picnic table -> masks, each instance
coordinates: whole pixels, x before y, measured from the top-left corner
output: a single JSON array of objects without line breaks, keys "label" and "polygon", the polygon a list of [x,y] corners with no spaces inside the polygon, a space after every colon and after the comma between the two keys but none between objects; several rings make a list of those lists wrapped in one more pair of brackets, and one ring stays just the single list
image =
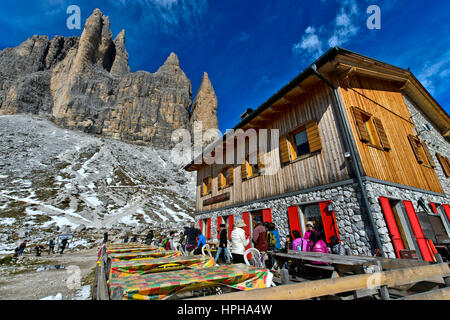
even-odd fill
[{"label": "picnic table", "polygon": [[138,251],[124,252],[112,253],[108,253],[108,258],[113,262],[123,260],[138,260],[151,259],[169,257],[177,257],[182,255],[179,251],[169,251],[161,249],[156,250],[148,251]]},{"label": "picnic table", "polygon": [[125,260],[115,261],[111,263],[110,272],[110,278],[122,277],[169,271],[179,270],[189,268],[193,269],[214,266],[215,263],[213,258],[205,256],[180,256],[176,257],[168,257],[152,259],[132,260]]},{"label": "picnic table", "polygon": [[[331,254],[327,254],[312,252],[305,252],[293,250],[289,250],[288,253],[272,252],[268,252],[274,256],[278,263],[278,266],[282,266],[286,262],[290,260],[297,264],[309,267],[310,268],[323,269],[327,269],[331,271],[335,271],[331,277],[340,277],[350,272],[358,274],[366,272],[364,268],[373,265],[378,265],[379,260],[375,257],[350,256],[346,256]],[[312,264],[312,262],[320,262],[325,263],[322,265]]]},{"label": "picnic table", "polygon": [[227,286],[237,290],[243,291],[269,287],[272,280],[272,275],[268,269],[262,269],[242,264],[226,265],[228,266],[200,268],[189,270],[137,275],[129,277],[112,277],[109,282],[111,297],[116,289],[123,290],[122,300],[159,300],[166,299],[173,295],[183,292],[220,286]]}]

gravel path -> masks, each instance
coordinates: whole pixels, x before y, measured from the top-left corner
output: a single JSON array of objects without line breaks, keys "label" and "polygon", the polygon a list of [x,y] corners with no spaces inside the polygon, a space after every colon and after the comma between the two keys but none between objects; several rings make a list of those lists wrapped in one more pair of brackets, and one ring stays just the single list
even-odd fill
[{"label": "gravel path", "polygon": [[[2,265],[3,272],[0,276],[0,300],[39,300],[44,298],[53,297],[60,293],[60,297],[64,300],[83,300],[90,299],[90,293],[93,283],[92,272],[95,270],[97,257],[97,248],[76,252],[66,252],[62,255],[58,254],[50,255],[43,253],[42,257],[34,257],[31,255],[25,255],[22,263],[7,267],[7,273]],[[25,266],[30,271],[24,271],[17,273],[20,269],[20,265]]]}]

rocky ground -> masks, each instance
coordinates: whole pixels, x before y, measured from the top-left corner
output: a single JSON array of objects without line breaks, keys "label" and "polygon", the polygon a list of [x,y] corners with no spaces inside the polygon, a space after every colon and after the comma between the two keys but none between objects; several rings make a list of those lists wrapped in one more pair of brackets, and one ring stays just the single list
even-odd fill
[{"label": "rocky ground", "polygon": [[0,258],[0,300],[87,300],[91,299],[91,292],[93,285],[97,254],[97,248],[87,250],[75,251],[68,249],[63,255],[57,254],[48,255],[45,251],[41,257],[36,257],[34,254],[26,253],[19,259],[13,259],[9,256],[4,256]]},{"label": "rocky ground", "polygon": [[195,180],[193,175],[184,171],[182,167],[174,165],[170,159],[170,152],[157,150],[151,147],[125,143],[117,140],[102,138],[75,131],[65,130],[44,119],[27,116],[0,116],[0,254],[11,253],[25,238],[33,245],[40,244],[46,246],[49,240],[62,234],[73,234],[73,250],[90,249],[101,240],[105,231],[112,237],[126,234],[144,237],[150,229],[161,231],[181,230],[192,220],[192,214],[195,207]]}]

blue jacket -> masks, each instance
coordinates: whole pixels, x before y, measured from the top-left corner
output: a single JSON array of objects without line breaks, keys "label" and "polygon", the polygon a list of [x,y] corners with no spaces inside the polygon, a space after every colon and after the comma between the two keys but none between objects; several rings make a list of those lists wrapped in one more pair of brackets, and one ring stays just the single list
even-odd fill
[{"label": "blue jacket", "polygon": [[271,230],[273,231],[269,231],[275,236],[276,240],[276,243],[275,250],[279,250],[281,247],[280,236],[278,230]]},{"label": "blue jacket", "polygon": [[198,247],[202,248],[206,243],[206,239],[203,234],[200,234],[199,239],[197,246]]}]

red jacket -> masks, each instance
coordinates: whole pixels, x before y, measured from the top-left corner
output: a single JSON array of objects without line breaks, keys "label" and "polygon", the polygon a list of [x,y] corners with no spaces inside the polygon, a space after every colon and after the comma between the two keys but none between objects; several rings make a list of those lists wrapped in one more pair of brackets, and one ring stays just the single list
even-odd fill
[{"label": "red jacket", "polygon": [[266,228],[262,225],[258,225],[253,231],[253,237],[252,239],[255,245],[255,248],[259,250],[260,252],[264,252],[268,250],[268,246],[267,233]]}]

